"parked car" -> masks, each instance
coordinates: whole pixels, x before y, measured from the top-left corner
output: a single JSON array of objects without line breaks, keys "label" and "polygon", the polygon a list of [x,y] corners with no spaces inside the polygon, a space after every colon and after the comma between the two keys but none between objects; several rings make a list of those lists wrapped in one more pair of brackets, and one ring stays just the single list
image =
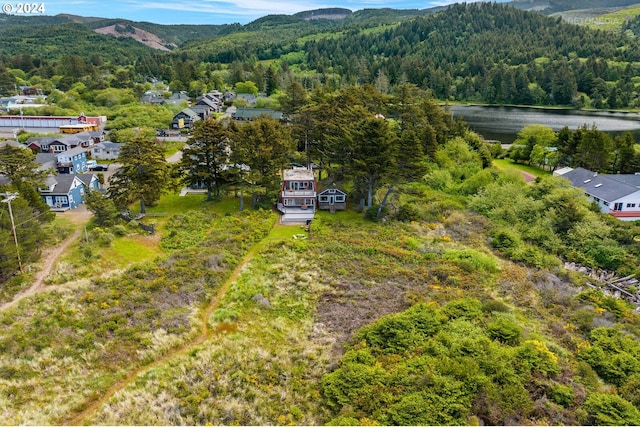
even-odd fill
[{"label": "parked car", "polygon": [[87,167],[89,171],[104,171],[108,170],[109,165],[107,164],[99,164],[94,160],[91,160],[87,161]]}]

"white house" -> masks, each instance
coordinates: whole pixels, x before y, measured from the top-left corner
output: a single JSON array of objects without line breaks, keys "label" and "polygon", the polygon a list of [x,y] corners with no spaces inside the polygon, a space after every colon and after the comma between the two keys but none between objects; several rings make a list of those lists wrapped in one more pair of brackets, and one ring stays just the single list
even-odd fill
[{"label": "white house", "polygon": [[599,174],[583,168],[578,168],[567,171],[565,167],[560,174],[556,174],[569,180],[573,187],[582,189],[591,201],[597,203],[603,213],[607,213],[621,220],[628,221],[640,220],[640,174]]},{"label": "white house", "polygon": [[315,178],[313,171],[305,168],[297,167],[283,171],[283,178],[281,190],[276,208],[282,213],[281,222],[304,222],[312,220],[315,214],[317,196],[316,189],[317,188]]},{"label": "white house", "polygon": [[105,141],[94,145],[91,149],[91,158],[98,160],[114,160],[118,158],[120,153],[120,149],[123,144],[116,143],[109,141]]}]

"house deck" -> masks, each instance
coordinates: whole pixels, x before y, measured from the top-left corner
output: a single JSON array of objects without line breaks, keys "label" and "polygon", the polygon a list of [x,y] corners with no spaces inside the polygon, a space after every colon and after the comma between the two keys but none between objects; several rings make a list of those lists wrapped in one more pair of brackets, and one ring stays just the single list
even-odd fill
[{"label": "house deck", "polygon": [[282,213],[281,220],[282,223],[305,223],[309,220],[313,220],[315,212],[315,209],[312,208],[304,209],[293,207],[286,207],[279,203],[278,202],[277,209]]}]

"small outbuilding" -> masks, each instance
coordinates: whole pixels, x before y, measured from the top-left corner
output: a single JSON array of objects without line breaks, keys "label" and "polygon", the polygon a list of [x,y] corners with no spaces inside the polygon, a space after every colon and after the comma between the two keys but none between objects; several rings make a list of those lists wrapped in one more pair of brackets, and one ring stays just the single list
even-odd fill
[{"label": "small outbuilding", "polygon": [[328,210],[332,213],[338,210],[346,210],[346,193],[336,188],[330,188],[323,191],[318,194],[318,209],[324,210]]}]

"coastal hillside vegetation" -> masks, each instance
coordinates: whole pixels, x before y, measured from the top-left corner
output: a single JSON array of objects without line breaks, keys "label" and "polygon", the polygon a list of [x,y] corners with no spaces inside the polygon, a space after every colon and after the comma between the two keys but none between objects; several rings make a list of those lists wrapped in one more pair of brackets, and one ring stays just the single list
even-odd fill
[{"label": "coastal hillside vegetation", "polygon": [[[144,168],[139,169],[137,192],[100,195],[88,203],[95,215],[83,238],[58,263],[43,290],[0,312],[0,409],[6,424],[263,424],[338,425],[563,424],[623,425],[640,423],[638,394],[640,321],[634,304],[608,291],[605,284],[564,266],[572,264],[621,276],[637,275],[639,228],[594,211],[584,196],[560,178],[544,177],[527,184],[518,171],[494,168],[492,158],[501,152],[459,123],[416,87],[404,84],[391,100],[370,86],[351,88],[325,98],[286,99],[291,126],[285,132],[275,120],[225,128],[204,123],[194,130],[198,138],[215,142],[218,136],[258,141],[267,134],[281,137],[283,154],[303,156],[292,143],[307,134],[309,155],[320,167],[322,185],[346,189],[350,208],[336,213],[319,212],[307,233],[303,227],[278,225],[275,212],[260,208],[274,189],[270,173],[262,183],[243,182],[237,175],[216,177],[209,199],[204,195],[174,196],[175,186],[145,183]],[[147,217],[125,223],[114,206],[124,204],[137,213],[137,199],[146,200]],[[2,293],[4,303],[29,284],[27,272],[13,280],[13,292]],[[138,221],[156,226],[154,237],[141,237]],[[139,262],[123,249],[130,245],[141,248]],[[156,146],[141,135],[126,144]],[[133,146],[122,160],[125,165],[136,162]],[[257,198],[241,209],[244,192]],[[216,149],[217,145],[193,145],[192,150]],[[21,152],[6,151],[7,162]],[[147,162],[164,162],[155,153]],[[189,172],[189,162],[182,163],[182,174]]]}]

